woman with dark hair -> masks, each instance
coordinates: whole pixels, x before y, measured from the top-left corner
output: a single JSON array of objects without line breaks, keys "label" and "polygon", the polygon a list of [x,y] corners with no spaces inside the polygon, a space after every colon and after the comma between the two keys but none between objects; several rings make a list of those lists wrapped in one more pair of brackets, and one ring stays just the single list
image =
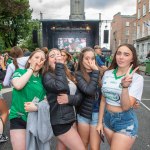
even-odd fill
[{"label": "woman with dark hair", "polygon": [[138,120],[133,108],[135,104],[140,102],[141,100],[142,93],[143,89],[143,77],[137,73],[139,72],[138,68],[136,51],[134,47],[135,46],[133,46],[129,44],[124,44],[119,46],[115,54],[111,65],[107,71],[105,73],[102,80],[102,97],[100,105],[99,120],[97,127],[97,131],[105,134],[111,149],[114,150],[130,150],[136,139],[138,130]]},{"label": "woman with dark hair", "polygon": [[100,72],[100,69],[96,63],[94,50],[92,48],[88,47],[84,48],[83,48],[80,54],[78,63],[77,74],[76,72],[77,85],[83,95],[83,99],[82,102],[78,108],[77,114],[78,130],[79,133],[84,144],[87,150],[88,148],[89,143],[90,145],[90,149],[99,150],[100,148],[100,137],[97,131],[96,132],[96,128],[98,121],[99,106],[101,97],[101,78],[100,73],[102,73],[102,69]]},{"label": "woman with dark hair", "polygon": [[10,52],[10,55],[13,60],[13,63],[12,63],[8,65],[5,77],[3,83],[4,86],[10,86],[11,78],[16,69],[20,68],[23,69],[25,68],[25,65],[29,57],[23,57],[23,52],[21,48],[16,46],[12,48]]},{"label": "woman with dark hair", "polygon": [[76,83],[75,79],[71,74],[67,67],[64,65],[64,61],[59,50],[55,48],[53,48],[47,55],[46,62],[43,75],[43,84],[46,90],[47,95],[47,99],[49,103],[50,107],[50,115],[51,123],[54,135],[58,138],[57,149],[58,150],[66,150],[66,147],[72,150],[85,150],[84,146],[80,137],[77,131],[73,125],[75,124],[76,118],[75,106],[79,105],[82,99],[82,95],[78,92],[77,91]]},{"label": "woman with dark hair", "polygon": [[45,95],[45,91],[43,87],[42,82],[41,71],[45,61],[45,54],[42,50],[33,51],[29,58],[26,65],[26,69],[18,69],[14,72],[12,80],[13,89],[12,96],[12,102],[9,116],[10,122],[10,134],[13,150],[24,150],[27,148],[25,147],[26,141],[26,129],[28,112],[37,111],[37,109],[36,105],[32,102],[34,98],[38,99],[38,101],[42,101],[44,99]]}]

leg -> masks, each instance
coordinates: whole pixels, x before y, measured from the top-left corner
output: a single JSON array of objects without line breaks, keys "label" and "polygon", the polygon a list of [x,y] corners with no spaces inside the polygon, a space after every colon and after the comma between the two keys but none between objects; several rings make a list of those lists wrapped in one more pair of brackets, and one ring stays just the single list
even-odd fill
[{"label": "leg", "polygon": [[91,124],[90,129],[90,150],[100,150],[100,143],[101,143],[99,134],[96,129],[96,126],[92,126]]},{"label": "leg", "polygon": [[13,150],[25,150],[26,148],[25,149],[26,137],[26,130],[24,129],[13,129],[15,130],[10,130],[11,143],[12,143]]},{"label": "leg", "polygon": [[58,139],[57,138],[57,143],[56,150],[66,150],[68,148]]},{"label": "leg", "polygon": [[83,143],[77,131],[72,127],[71,128],[68,132],[67,132],[63,134],[58,136],[58,139],[64,143],[70,150],[85,150],[84,144]]},{"label": "leg", "polygon": [[106,137],[109,144],[110,146],[111,144],[112,139],[114,132],[113,131],[106,127],[104,127],[104,132]]},{"label": "leg", "polygon": [[132,138],[129,136],[119,133],[114,133],[112,139],[111,146],[111,150],[130,150],[131,149],[133,144],[134,144],[136,138]]},{"label": "leg", "polygon": [[90,135],[90,125],[85,123],[78,123],[78,127],[76,128],[78,128],[78,132],[81,138],[86,149],[88,150],[89,139]]},{"label": "leg", "polygon": [[5,124],[8,116],[8,108],[5,100],[1,99],[0,100],[0,112],[3,123]]}]

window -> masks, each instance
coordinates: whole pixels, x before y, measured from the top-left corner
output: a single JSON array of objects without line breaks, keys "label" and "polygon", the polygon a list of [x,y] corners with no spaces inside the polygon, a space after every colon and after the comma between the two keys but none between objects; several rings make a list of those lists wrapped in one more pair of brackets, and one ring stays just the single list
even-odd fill
[{"label": "window", "polygon": [[142,37],[146,36],[145,35],[145,21],[142,26]]},{"label": "window", "polygon": [[139,7],[138,12],[138,19],[140,19],[141,14],[140,9]]},{"label": "window", "polygon": [[140,25],[138,25],[137,28],[137,38],[140,38],[141,37],[140,32]]},{"label": "window", "polygon": [[149,1],[149,13],[150,11],[150,0]]},{"label": "window", "polygon": [[146,4],[144,4],[143,7],[143,16],[147,15],[146,14]]},{"label": "window", "polygon": [[129,26],[129,22],[126,22],[126,26]]},{"label": "window", "polygon": [[148,28],[147,26],[148,30],[148,35],[150,35],[150,19],[148,22]]},{"label": "window", "polygon": [[129,35],[129,31],[130,30],[126,29],[125,35]]}]

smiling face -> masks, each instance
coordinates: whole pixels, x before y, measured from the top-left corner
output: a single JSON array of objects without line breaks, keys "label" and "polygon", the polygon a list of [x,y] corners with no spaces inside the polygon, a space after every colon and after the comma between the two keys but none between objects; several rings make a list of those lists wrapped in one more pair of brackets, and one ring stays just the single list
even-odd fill
[{"label": "smiling face", "polygon": [[117,50],[116,57],[116,62],[118,66],[118,67],[122,68],[126,68],[130,66],[133,61],[133,54],[131,50],[126,46],[122,46]]},{"label": "smiling face", "polygon": [[93,52],[92,51],[88,51],[84,53],[83,58],[83,62],[82,62],[85,69],[87,70],[91,70],[90,66],[87,64],[89,64],[89,60],[93,61],[94,60],[95,62],[95,56]]},{"label": "smiling face", "polygon": [[61,54],[59,50],[53,49],[55,50],[50,51],[48,57],[49,57],[48,62],[49,60],[49,66],[51,66],[54,70],[55,68],[56,62],[56,58],[57,56],[61,56]]}]

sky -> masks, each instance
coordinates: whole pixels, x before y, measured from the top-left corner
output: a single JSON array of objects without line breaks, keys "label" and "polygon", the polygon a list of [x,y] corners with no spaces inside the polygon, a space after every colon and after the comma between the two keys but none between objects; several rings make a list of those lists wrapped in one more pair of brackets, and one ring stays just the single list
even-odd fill
[{"label": "sky", "polygon": [[[89,19],[95,20],[99,19],[99,13],[101,13],[101,19],[104,20],[112,20],[114,15],[119,12],[121,12],[122,15],[132,15],[136,13],[136,0],[85,0],[85,11],[84,9],[86,19],[88,20]],[[43,19],[69,19],[70,11],[70,0],[29,0],[31,10],[32,9],[33,9],[33,13],[32,15],[33,19],[40,19],[40,11],[43,15]]]}]

